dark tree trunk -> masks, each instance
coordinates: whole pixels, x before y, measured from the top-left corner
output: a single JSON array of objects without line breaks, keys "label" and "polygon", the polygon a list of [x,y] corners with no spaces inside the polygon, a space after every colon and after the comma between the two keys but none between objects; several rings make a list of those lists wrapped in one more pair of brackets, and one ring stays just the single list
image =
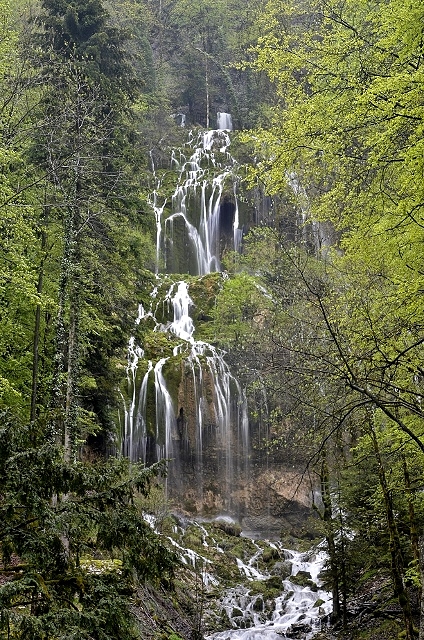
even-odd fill
[{"label": "dark tree trunk", "polygon": [[331,617],[333,623],[341,618],[340,593],[340,584],[338,566],[337,552],[334,531],[334,527],[331,496],[330,492],[329,473],[326,457],[324,452],[321,467],[321,491],[324,508],[322,518],[325,523],[325,536],[328,548],[329,560],[332,588],[332,599],[333,609]]},{"label": "dark tree trunk", "polygon": [[374,451],[378,465],[380,485],[382,490],[386,511],[386,515],[390,539],[391,569],[395,595],[399,603],[403,613],[406,640],[413,640],[414,636],[414,629],[409,597],[404,585],[403,574],[404,564],[399,533],[398,531],[389,488],[387,482],[384,466],[380,453],[378,442],[374,429],[371,427],[371,435],[374,447]]},{"label": "dark tree trunk", "polygon": [[[37,402],[38,390],[39,368],[39,352],[41,325],[41,305],[38,301],[35,314],[33,344],[32,383],[31,394],[30,417],[30,423],[33,425],[37,417]],[[42,295],[43,287],[45,252],[47,244],[47,236],[45,227],[48,219],[48,207],[44,205],[44,218],[43,223],[44,227],[41,232],[41,249],[42,257],[38,275],[37,290],[38,297]]]},{"label": "dark tree trunk", "polygon": [[424,640],[424,587],[423,589],[424,583],[424,535],[419,536],[419,544],[420,564],[421,588],[420,611],[420,619],[419,640]]}]

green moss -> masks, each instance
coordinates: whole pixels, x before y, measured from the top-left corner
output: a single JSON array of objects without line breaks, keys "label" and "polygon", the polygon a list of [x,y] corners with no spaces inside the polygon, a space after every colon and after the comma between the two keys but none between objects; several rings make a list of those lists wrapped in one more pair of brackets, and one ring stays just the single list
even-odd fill
[{"label": "green moss", "polygon": [[95,559],[91,557],[87,556],[83,556],[80,560],[80,567],[89,573],[100,574],[114,572],[122,573],[122,561],[118,559]]},{"label": "green moss", "polygon": [[182,640],[181,636],[172,631],[168,634],[164,634],[163,636],[163,640]]},{"label": "green moss", "polygon": [[228,535],[238,537],[241,535],[242,527],[236,523],[223,521],[218,521],[213,524],[218,529],[219,529]]},{"label": "green moss", "polygon": [[168,393],[169,392],[177,412],[178,398],[178,392],[182,377],[182,373],[181,358],[170,360],[165,364],[162,371],[167,384]]},{"label": "green moss", "polygon": [[302,587],[309,587],[313,592],[318,590],[316,583],[312,581],[310,573],[303,571],[299,571],[298,573],[290,578],[293,583]]},{"label": "green moss", "polygon": [[216,299],[222,285],[223,280],[221,273],[212,273],[195,279],[191,279],[189,285],[189,294],[194,303],[194,307],[192,316],[196,327],[196,337],[202,340],[204,326],[211,322],[213,318],[213,310],[216,303]]},{"label": "green moss", "polygon": [[189,526],[186,530],[183,539],[183,544],[187,547],[198,551],[200,547],[203,551],[203,539],[202,534],[198,527],[193,526]]},{"label": "green moss", "polygon": [[226,584],[231,584],[243,582],[243,578],[240,574],[238,567],[235,561],[227,556],[222,556],[221,553],[222,561],[215,566],[217,577]]},{"label": "green moss", "polygon": [[150,331],[144,334],[142,342],[146,358],[155,362],[162,358],[172,356],[172,351],[176,343],[170,339],[167,333],[156,331]]},{"label": "green moss", "polygon": [[264,600],[273,600],[280,595],[282,594],[283,588],[281,579],[276,576],[273,576],[267,580],[261,581],[254,581],[249,584],[249,590],[252,595],[261,594]]},{"label": "green moss", "polygon": [[280,554],[278,550],[274,548],[271,547],[263,550],[262,559],[265,564],[267,564],[274,560],[278,560],[280,558]]}]

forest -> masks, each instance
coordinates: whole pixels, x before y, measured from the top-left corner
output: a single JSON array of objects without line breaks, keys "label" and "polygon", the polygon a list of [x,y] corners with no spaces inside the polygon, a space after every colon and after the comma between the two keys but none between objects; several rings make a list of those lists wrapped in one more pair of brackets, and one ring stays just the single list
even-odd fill
[{"label": "forest", "polygon": [[[198,640],[203,639],[198,574],[182,579],[178,546],[151,526],[146,515],[158,501],[168,473],[168,460],[128,460],[122,445],[122,404],[127,402],[128,346],[139,310],[160,275],[169,271],[170,244],[160,257],[157,211],[171,206],[177,163],[170,164],[171,152],[187,145],[187,135],[216,129],[217,113],[232,115],[231,145],[242,225],[240,247],[221,241],[219,274],[204,279],[208,298],[196,321],[201,337],[223,351],[246,399],[248,424],[265,436],[255,444],[276,460],[290,460],[313,484],[320,499],[310,508],[316,534],[326,542],[325,582],[332,595],[331,639],[424,639],[424,402],[424,303],[419,302],[424,291],[424,10],[419,1],[380,0],[49,0],[0,0],[0,639],[32,640],[111,639]],[[133,614],[143,593],[187,610],[192,624],[186,636],[168,625],[147,636]],[[374,629],[351,625],[357,594],[376,584],[385,584]],[[151,331],[152,348],[163,357],[165,336]],[[185,602],[179,587],[187,579],[197,604]],[[235,199],[227,187],[220,204]]]}]

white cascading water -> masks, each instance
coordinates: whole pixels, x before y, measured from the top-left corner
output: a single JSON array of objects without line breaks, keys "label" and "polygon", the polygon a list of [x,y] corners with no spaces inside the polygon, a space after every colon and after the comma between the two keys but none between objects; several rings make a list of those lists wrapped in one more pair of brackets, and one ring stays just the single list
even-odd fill
[{"label": "white cascading water", "polygon": [[[154,363],[149,361],[144,375],[137,380],[137,372],[145,352],[132,337],[129,346],[127,371],[130,390],[129,406],[125,410],[123,453],[133,460],[145,460],[152,450],[147,451],[148,431],[146,414],[153,408],[148,406],[148,385],[154,383],[156,427],[155,439],[156,457],[172,459],[169,485],[179,472],[179,459],[185,435],[177,419],[179,408],[175,406],[168,389],[164,368],[172,365],[172,358],[184,356],[185,370],[190,372],[196,415],[196,422],[193,464],[195,468],[197,496],[201,504],[203,491],[203,456],[205,432],[213,423],[213,434],[219,454],[219,472],[225,479],[227,497],[226,508],[231,511],[230,492],[233,480],[233,459],[235,450],[247,471],[249,437],[246,401],[240,385],[231,373],[222,353],[212,345],[194,339],[194,324],[190,314],[192,303],[189,294],[189,285],[181,280],[170,287],[163,302],[172,312],[172,320],[162,325],[155,319],[160,303],[157,299],[157,286],[151,294],[151,307],[147,313],[141,304],[137,322],[154,322],[154,331],[168,333],[180,340],[172,355],[165,355]],[[156,240],[157,274],[163,266],[170,272],[186,272],[200,276],[221,270],[220,255],[223,244],[231,249],[238,250],[241,240],[241,234],[235,184],[233,177],[236,162],[229,152],[230,139],[228,133],[232,126],[230,114],[220,113],[217,118],[218,129],[189,135],[188,153],[172,151],[171,168],[177,175],[177,184],[168,206],[167,200],[159,202],[160,180],[152,159],[153,173],[157,180],[157,187],[149,198],[156,222]],[[222,231],[222,204],[225,193],[226,202],[230,201],[231,230]],[[214,391],[208,397],[207,388]]]},{"label": "white cascading water", "polygon": [[[186,369],[190,371],[194,395],[196,429],[195,438],[196,490],[201,503],[203,491],[203,434],[207,407],[205,385],[206,377],[214,391],[212,402],[213,406],[214,435],[217,447],[221,450],[223,462],[220,471],[225,481],[227,500],[226,509],[231,510],[230,494],[233,481],[233,451],[242,452],[244,470],[247,474],[248,449],[249,437],[246,399],[238,381],[231,373],[222,353],[213,346],[203,341],[196,341],[194,337],[194,324],[190,314],[192,303],[187,282],[179,281],[170,287],[163,302],[171,307],[173,320],[163,325],[156,321],[153,308],[156,297],[156,287],[153,292],[152,307],[147,313],[140,304],[138,323],[144,320],[154,321],[156,331],[170,333],[182,341],[174,347],[172,357],[183,355]],[[147,386],[149,375],[153,376],[155,390],[156,424],[155,442],[157,459],[167,458],[173,460],[169,475],[178,482],[179,458],[183,434],[178,430],[177,412],[167,388],[163,367],[170,358],[161,358],[154,366],[149,361],[147,371],[143,376],[139,392],[136,393],[136,373],[139,361],[145,355],[141,347],[136,347],[132,338],[130,342],[128,372],[132,390],[130,406],[126,413],[126,431],[124,441],[124,453],[133,460],[146,460],[147,424],[146,418]]]},{"label": "white cascading water", "polygon": [[[252,541],[257,550],[247,559],[236,558],[238,568],[240,573],[248,582],[242,585],[225,588],[215,570],[220,561],[214,562],[207,557],[209,550],[213,550],[213,555],[225,555],[225,551],[208,530],[201,523],[187,519],[182,525],[175,526],[174,533],[183,532],[187,525],[198,529],[205,550],[204,555],[187,548],[171,537],[167,538],[184,564],[190,565],[197,570],[202,569],[201,577],[206,590],[212,587],[214,593],[220,594],[213,608],[218,619],[225,617],[233,627],[227,630],[204,634],[205,640],[289,640],[295,638],[310,640],[324,627],[323,619],[328,625],[328,619],[332,609],[332,594],[321,587],[320,575],[326,565],[327,556],[322,543],[307,553],[286,549],[281,542],[264,541],[259,545]],[[278,578],[271,564],[271,574],[258,569],[263,553],[270,549],[276,550],[291,573],[286,579]],[[276,597],[266,596],[257,587],[257,582],[267,582],[271,577],[274,583],[279,580],[281,587],[281,594]],[[146,520],[155,529],[155,517],[146,516]],[[253,590],[249,587],[249,582],[255,583]],[[247,545],[242,555],[250,548]],[[210,627],[210,618],[205,625]],[[228,557],[224,562],[231,562]]]},{"label": "white cascading water", "polygon": [[217,129],[219,130],[223,130],[232,131],[233,129],[232,119],[231,114],[223,112],[218,112],[217,117]]},{"label": "white cascading water", "polygon": [[[319,576],[326,559],[325,551],[319,550],[309,558],[308,554],[285,549],[278,546],[292,567],[291,576],[281,582],[282,594],[275,599],[275,608],[270,619],[264,619],[263,613],[255,605],[259,595],[250,595],[248,588],[240,589],[231,589],[221,598],[221,605],[234,626],[231,630],[218,632],[208,636],[206,640],[283,640],[289,637],[300,637],[309,640],[321,629],[321,619],[332,611],[332,595],[320,588]],[[265,580],[271,576],[262,574],[254,568],[255,555],[248,563],[238,562],[240,571],[250,580]],[[301,586],[293,579],[300,571],[304,572],[317,587]],[[233,617],[234,610],[243,614],[237,618]],[[263,552],[259,550],[257,555]]]},{"label": "white cascading water", "polygon": [[[239,214],[236,193],[236,186],[233,179],[236,162],[229,152],[230,140],[227,129],[218,127],[217,130],[199,132],[195,137],[190,131],[188,146],[190,155],[185,155],[181,150],[179,154],[173,152],[171,160],[172,168],[178,172],[178,180],[172,199],[170,212],[165,212],[166,202],[159,205],[157,201],[157,190],[152,194],[151,203],[155,213],[157,232],[157,248],[158,264],[162,260],[165,265],[165,270],[170,273],[189,273],[195,275],[201,275],[220,270],[220,251],[223,240],[222,233],[222,205],[224,190],[231,199],[233,211],[230,223],[232,235],[232,248],[237,251],[240,245],[242,232],[239,226]],[[220,114],[220,125],[228,125],[231,118],[229,114]]]}]

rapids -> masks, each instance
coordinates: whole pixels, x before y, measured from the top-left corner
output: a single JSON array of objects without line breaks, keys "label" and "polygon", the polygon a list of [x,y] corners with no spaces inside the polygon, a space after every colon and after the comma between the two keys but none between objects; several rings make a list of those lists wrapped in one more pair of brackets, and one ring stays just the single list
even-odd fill
[{"label": "rapids", "polygon": [[[282,553],[291,567],[291,576],[281,581],[281,594],[275,598],[275,607],[270,619],[265,619],[261,607],[257,607],[258,595],[249,596],[249,589],[229,589],[221,599],[221,604],[235,628],[207,635],[207,640],[280,640],[290,637],[296,637],[308,640],[321,629],[321,621],[332,611],[332,595],[320,588],[319,574],[323,568],[326,558],[325,552],[319,548],[313,553],[304,553],[282,548],[280,543],[270,543]],[[255,561],[262,552],[260,549],[246,564],[238,560],[239,570],[246,575],[249,580],[265,580],[270,577],[254,568]],[[308,577],[304,586],[295,580],[299,572]],[[234,611],[243,615],[234,616]]]}]

